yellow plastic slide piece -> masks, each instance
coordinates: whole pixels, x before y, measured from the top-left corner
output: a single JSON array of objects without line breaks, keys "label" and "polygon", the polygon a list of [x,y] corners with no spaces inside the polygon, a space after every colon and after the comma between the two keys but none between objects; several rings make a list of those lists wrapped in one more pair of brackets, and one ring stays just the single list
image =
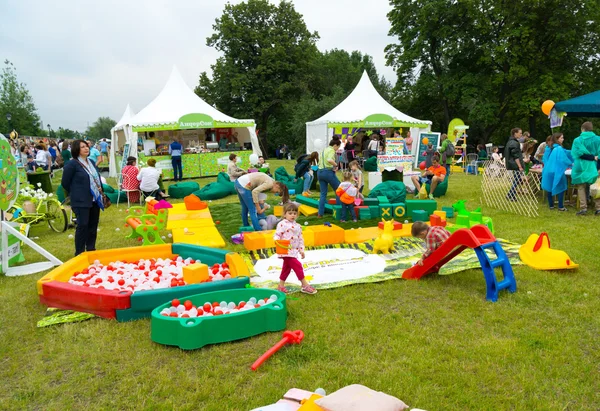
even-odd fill
[{"label": "yellow plastic slide piece", "polygon": [[249,271],[248,266],[243,259],[240,254],[236,253],[227,253],[226,256],[226,262],[229,267],[231,278],[247,276],[245,277],[251,276]]},{"label": "yellow plastic slide piece", "polygon": [[565,251],[550,249],[550,243],[548,235],[545,232],[540,235],[531,234],[525,244],[522,245],[519,250],[519,258],[527,265],[538,270],[550,270],[575,269],[579,267],[579,264],[574,263]]},{"label": "yellow plastic slide piece", "polygon": [[217,248],[225,248],[225,242],[216,227],[212,226],[210,227],[188,227],[187,231],[183,228],[176,228],[172,230],[173,238],[173,243],[182,243]]}]

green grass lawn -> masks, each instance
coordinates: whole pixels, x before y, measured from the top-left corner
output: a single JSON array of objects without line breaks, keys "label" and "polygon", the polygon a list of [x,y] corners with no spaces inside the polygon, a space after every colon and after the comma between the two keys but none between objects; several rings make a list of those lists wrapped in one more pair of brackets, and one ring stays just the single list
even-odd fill
[{"label": "green grass lawn", "polygon": [[[288,330],[302,329],[306,336],[301,345],[283,349],[254,373],[249,368],[255,359],[280,339],[281,333],[271,333],[240,341],[212,346],[189,352],[152,343],[149,319],[125,323],[102,319],[38,329],[35,325],[47,309],[39,303],[35,283],[44,273],[15,278],[0,277],[0,409],[111,409],[246,410],[277,401],[291,387],[313,390],[322,386],[328,393],[355,382],[400,398],[412,407],[434,410],[472,409],[477,410],[598,409],[600,398],[600,288],[598,284],[600,268],[600,216],[575,217],[575,212],[561,213],[543,207],[539,219],[524,218],[484,207],[484,214],[493,218],[497,236],[523,244],[531,233],[549,232],[552,247],[564,250],[581,266],[576,272],[541,272],[522,266],[514,267],[518,289],[515,295],[503,292],[496,304],[485,301],[485,283],[480,269],[447,276],[432,275],[420,281],[395,280],[321,291],[315,296],[294,294],[288,301]],[[125,206],[113,206],[101,216],[98,249],[133,246],[138,243],[124,238]],[[440,207],[465,198],[469,209],[479,206],[481,197],[480,176],[456,175],[451,177],[448,195],[440,200]],[[227,240],[241,224],[236,196],[209,203],[214,219],[222,222],[219,228]],[[30,235],[41,237],[36,241],[64,262],[72,256],[74,245],[67,233],[55,234],[46,227],[35,227]],[[291,172],[294,162],[270,161],[273,169],[283,163]],[[345,224],[345,227],[375,225],[374,221]],[[28,262],[39,258],[27,252]],[[200,179],[201,186],[213,179]],[[320,223],[316,218],[309,218],[310,223]]]}]

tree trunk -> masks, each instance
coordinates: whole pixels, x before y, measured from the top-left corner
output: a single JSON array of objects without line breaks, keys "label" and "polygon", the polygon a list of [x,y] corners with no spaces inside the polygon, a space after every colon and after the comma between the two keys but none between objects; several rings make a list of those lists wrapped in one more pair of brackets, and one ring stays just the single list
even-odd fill
[{"label": "tree trunk", "polygon": [[536,138],[536,127],[535,116],[535,112],[530,112],[529,115],[529,130],[531,137],[540,141],[540,140]]},{"label": "tree trunk", "polygon": [[268,134],[267,127],[269,116],[268,110],[261,114],[261,120],[259,124],[259,132],[258,139],[260,148],[263,153],[263,158],[268,159],[269,158],[268,145]]}]

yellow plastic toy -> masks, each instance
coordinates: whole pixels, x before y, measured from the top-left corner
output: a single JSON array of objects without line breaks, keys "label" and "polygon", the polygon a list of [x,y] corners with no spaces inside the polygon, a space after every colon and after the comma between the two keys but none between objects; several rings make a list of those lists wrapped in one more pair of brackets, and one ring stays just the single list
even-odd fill
[{"label": "yellow plastic toy", "polygon": [[575,269],[580,266],[574,263],[567,254],[566,252],[559,250],[554,250],[550,248],[550,241],[547,233],[543,232],[539,235],[535,234],[530,235],[526,243],[521,246],[519,250],[519,257],[527,266],[540,270],[552,270]]},{"label": "yellow plastic toy", "polygon": [[376,254],[381,251],[383,254],[389,254],[391,248],[393,248],[394,241],[393,232],[393,220],[389,220],[381,219],[384,223],[384,227],[383,231],[375,241],[372,254]]}]

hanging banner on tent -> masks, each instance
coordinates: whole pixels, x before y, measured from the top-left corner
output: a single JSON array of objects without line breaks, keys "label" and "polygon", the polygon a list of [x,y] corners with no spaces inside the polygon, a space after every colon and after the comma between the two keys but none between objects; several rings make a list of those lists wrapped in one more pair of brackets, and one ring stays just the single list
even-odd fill
[{"label": "hanging banner on tent", "polygon": [[226,122],[214,120],[211,116],[201,113],[189,113],[179,118],[176,122],[160,124],[154,124],[134,126],[132,127],[133,131],[153,131],[168,130],[191,129],[216,128],[251,127],[255,125],[254,121],[238,120],[231,122]]}]

